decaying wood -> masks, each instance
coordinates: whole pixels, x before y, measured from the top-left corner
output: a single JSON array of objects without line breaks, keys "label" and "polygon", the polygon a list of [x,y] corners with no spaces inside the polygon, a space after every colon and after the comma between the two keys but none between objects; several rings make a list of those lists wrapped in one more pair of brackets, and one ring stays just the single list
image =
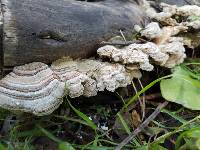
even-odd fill
[{"label": "decaying wood", "polygon": [[199,5],[200,4],[200,0],[152,0],[154,1],[158,4],[164,2],[162,3],[167,3],[168,4],[180,6],[187,5]]},{"label": "decaying wood", "polygon": [[143,24],[146,18],[135,1],[111,0],[107,0],[96,2],[88,2],[72,0],[30,0],[32,1],[24,0],[2,0],[3,16],[3,55],[2,57],[4,66],[14,66],[31,62],[36,61],[47,63],[49,63],[64,56],[69,56],[75,58],[80,57],[85,58],[95,53],[97,48],[101,41],[106,40],[116,35],[120,35],[120,29],[126,35],[131,34],[134,24]]}]

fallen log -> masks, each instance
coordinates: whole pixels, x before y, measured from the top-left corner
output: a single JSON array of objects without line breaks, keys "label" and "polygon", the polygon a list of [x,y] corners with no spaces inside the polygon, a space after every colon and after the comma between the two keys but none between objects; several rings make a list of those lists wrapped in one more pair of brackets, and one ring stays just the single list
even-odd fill
[{"label": "fallen log", "polygon": [[152,0],[154,1],[158,4],[163,3],[167,3],[167,4],[180,6],[187,5],[199,5],[200,4],[200,0]]},{"label": "fallen log", "polygon": [[36,61],[47,63],[49,63],[64,56],[69,56],[73,58],[85,58],[95,54],[100,42],[107,40],[116,35],[120,35],[120,30],[127,36],[131,34],[133,30],[133,26],[136,24],[142,25],[147,19],[140,9],[137,3],[132,1],[114,0],[106,0],[90,2],[71,0],[36,0],[38,1],[30,0],[1,0],[2,4],[3,26],[1,30],[3,33],[1,47],[1,58],[2,56],[1,66],[10,67]]}]

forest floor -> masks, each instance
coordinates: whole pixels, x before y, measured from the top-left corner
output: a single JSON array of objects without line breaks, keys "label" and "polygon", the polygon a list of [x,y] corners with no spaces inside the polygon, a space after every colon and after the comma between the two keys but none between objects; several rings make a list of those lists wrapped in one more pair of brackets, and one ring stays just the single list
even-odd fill
[{"label": "forest floor", "polygon": [[150,149],[154,150],[159,149],[200,149],[200,111],[193,111],[178,104],[167,101],[161,96],[158,78],[171,73],[167,70],[161,70],[163,71],[152,72],[150,73],[144,72],[143,80],[134,80],[132,85],[126,88],[119,89],[114,93],[104,92],[93,98],[86,98],[72,99],[65,97],[64,102],[54,113],[48,116],[40,117],[36,117],[30,114],[18,114],[9,112],[5,110],[1,110],[0,115],[0,149],[17,150],[58,150],[89,149],[107,150],[118,149],[132,149],[145,150]]}]

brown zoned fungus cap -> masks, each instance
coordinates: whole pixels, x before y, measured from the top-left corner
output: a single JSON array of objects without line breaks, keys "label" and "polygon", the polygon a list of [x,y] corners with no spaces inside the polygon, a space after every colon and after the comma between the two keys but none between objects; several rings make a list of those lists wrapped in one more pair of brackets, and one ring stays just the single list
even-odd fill
[{"label": "brown zoned fungus cap", "polygon": [[62,102],[62,99],[58,99],[63,95],[64,89],[64,84],[59,81],[55,78],[54,77],[52,70],[45,64],[39,62],[36,62],[32,63],[17,67],[15,67],[13,71],[0,81],[0,104],[3,108],[11,110],[17,110],[32,113],[39,116],[49,114],[55,110]]}]

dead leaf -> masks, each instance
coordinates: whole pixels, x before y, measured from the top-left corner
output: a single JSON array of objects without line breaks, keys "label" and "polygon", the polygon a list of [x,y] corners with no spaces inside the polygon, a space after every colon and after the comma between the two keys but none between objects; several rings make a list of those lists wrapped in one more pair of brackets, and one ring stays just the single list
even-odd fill
[{"label": "dead leaf", "polygon": [[141,118],[139,114],[138,114],[136,110],[133,110],[132,113],[131,118],[132,116],[132,123],[134,127],[138,127],[141,122]]}]

